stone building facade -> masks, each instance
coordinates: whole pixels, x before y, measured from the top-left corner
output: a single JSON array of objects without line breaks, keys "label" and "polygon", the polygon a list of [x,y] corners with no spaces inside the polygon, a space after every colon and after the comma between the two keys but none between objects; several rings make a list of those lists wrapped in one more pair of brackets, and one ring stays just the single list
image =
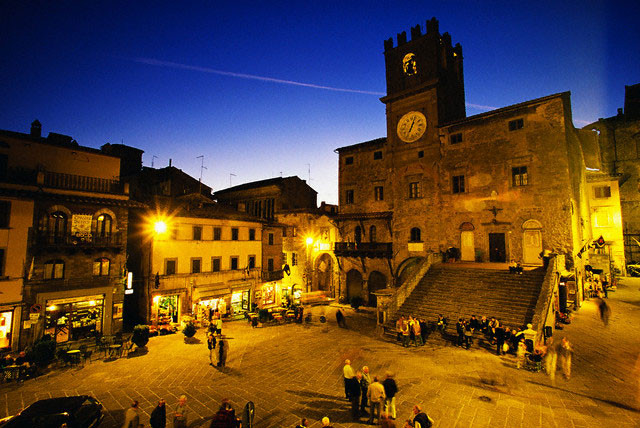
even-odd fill
[{"label": "stone building facade", "polygon": [[[120,180],[120,160],[99,150],[81,146],[70,137],[50,132],[47,138],[41,137],[41,124],[35,120],[29,134],[0,130],[0,158],[2,166],[2,181],[0,185],[0,199],[11,204],[11,224],[16,224],[17,231],[7,243],[6,254],[10,256],[12,273],[7,285],[22,282],[21,313],[16,311],[15,316],[20,322],[13,327],[14,347],[25,347],[44,334],[49,334],[60,343],[116,333],[122,329],[126,241],[129,209],[137,204],[129,200],[128,186]],[[19,274],[17,269],[18,259],[23,266]],[[19,335],[19,345],[14,339]]]},{"label": "stone building facade", "polygon": [[590,177],[585,160],[585,151],[594,140],[586,133],[573,127],[569,92],[551,95],[470,117],[465,117],[462,51],[461,45],[452,46],[450,35],[440,33],[435,18],[427,22],[425,35],[418,26],[411,29],[411,41],[401,32],[395,45],[391,39],[384,42],[388,94],[380,100],[386,105],[387,137],[338,148],[340,214],[337,218],[343,242],[336,243],[336,255],[340,259],[348,299],[359,296],[370,300],[372,290],[399,285],[415,263],[430,253],[440,253],[446,258],[466,261],[507,262],[513,259],[526,265],[542,265],[539,255],[544,249],[566,256],[568,270],[575,270],[580,276],[583,260],[576,255],[594,239],[587,183]]},{"label": "stone building facade", "polygon": [[625,99],[624,108],[619,109],[617,116],[601,119],[582,128],[597,131],[597,146],[593,149],[595,169],[601,170],[602,173],[615,178],[616,183],[619,187],[622,222],[623,226],[625,258],[627,263],[636,263],[640,262],[640,229],[640,84],[625,86]]}]

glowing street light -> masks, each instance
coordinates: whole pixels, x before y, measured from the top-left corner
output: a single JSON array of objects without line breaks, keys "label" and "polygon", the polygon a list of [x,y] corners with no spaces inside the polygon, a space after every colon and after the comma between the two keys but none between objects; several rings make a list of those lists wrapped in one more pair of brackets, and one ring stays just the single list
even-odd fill
[{"label": "glowing street light", "polygon": [[306,238],[306,243],[308,246],[312,245],[314,241],[313,236],[312,238],[311,236]]},{"label": "glowing street light", "polygon": [[162,234],[166,232],[167,230],[167,225],[164,221],[160,220],[159,220],[154,223],[154,230],[156,234]]}]

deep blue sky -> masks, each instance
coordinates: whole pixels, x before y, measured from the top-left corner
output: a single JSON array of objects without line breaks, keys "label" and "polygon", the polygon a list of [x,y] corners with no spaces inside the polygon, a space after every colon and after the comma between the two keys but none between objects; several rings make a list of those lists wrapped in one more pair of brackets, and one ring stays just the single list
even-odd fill
[{"label": "deep blue sky", "polygon": [[[385,110],[379,98],[385,91],[383,40],[402,32],[435,16],[440,22],[440,32],[448,32],[463,46],[467,115],[487,111],[473,105],[497,108],[562,91],[571,91],[574,122],[578,128],[601,117],[613,116],[623,104],[624,86],[640,82],[640,9],[637,2],[593,1],[363,1],[215,1],[6,1],[0,1],[0,129],[27,132],[35,117],[42,122],[44,136],[53,131],[73,136],[80,144],[96,148],[107,142],[128,144],[144,150],[144,165],[162,167],[172,158],[173,165],[198,178],[200,174],[200,155],[204,155],[203,181],[215,190],[253,180],[293,175],[310,180],[320,200],[337,203],[337,157],[333,149],[386,135]],[[248,75],[363,92],[345,92],[237,76]]]}]

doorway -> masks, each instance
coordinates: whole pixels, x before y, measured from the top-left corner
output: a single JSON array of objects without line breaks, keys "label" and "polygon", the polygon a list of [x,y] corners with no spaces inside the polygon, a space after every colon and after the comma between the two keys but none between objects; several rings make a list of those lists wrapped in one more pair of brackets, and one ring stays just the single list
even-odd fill
[{"label": "doorway", "polygon": [[475,261],[474,233],[473,231],[461,231],[461,261]]},{"label": "doorway", "polygon": [[502,263],[506,262],[506,254],[505,233],[489,233],[489,254],[490,262],[498,262]]},{"label": "doorway", "polygon": [[350,302],[352,298],[357,297],[362,297],[363,279],[362,274],[358,271],[352,268],[347,274],[346,283],[347,281],[347,301]]},{"label": "doorway", "polygon": [[542,261],[539,255],[542,251],[542,239],[541,232],[542,226],[537,220],[528,220],[523,225],[523,258],[522,263],[525,265],[542,265]]}]

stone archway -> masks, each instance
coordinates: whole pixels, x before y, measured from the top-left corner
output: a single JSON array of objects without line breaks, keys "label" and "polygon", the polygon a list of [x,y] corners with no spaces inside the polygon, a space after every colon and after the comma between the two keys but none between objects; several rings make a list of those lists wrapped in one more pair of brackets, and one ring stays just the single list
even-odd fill
[{"label": "stone archway", "polygon": [[331,291],[333,283],[332,278],[333,266],[333,262],[331,257],[328,253],[323,253],[316,259],[314,268],[316,275],[316,281],[317,290],[327,292]]},{"label": "stone archway", "polygon": [[412,258],[405,259],[400,265],[397,270],[397,274],[396,276],[397,280],[396,285],[398,287],[402,285],[415,271],[418,265],[423,259],[419,257],[410,257]]},{"label": "stone archway", "polygon": [[352,298],[357,297],[362,297],[363,285],[363,278],[361,273],[357,269],[353,269],[348,271],[346,277],[346,294],[347,302],[350,302]]},{"label": "stone archway", "polygon": [[372,294],[376,291],[386,288],[387,283],[387,279],[385,275],[378,271],[374,271],[370,273],[368,280],[368,306],[373,307],[377,307],[377,299],[375,294]]}]

